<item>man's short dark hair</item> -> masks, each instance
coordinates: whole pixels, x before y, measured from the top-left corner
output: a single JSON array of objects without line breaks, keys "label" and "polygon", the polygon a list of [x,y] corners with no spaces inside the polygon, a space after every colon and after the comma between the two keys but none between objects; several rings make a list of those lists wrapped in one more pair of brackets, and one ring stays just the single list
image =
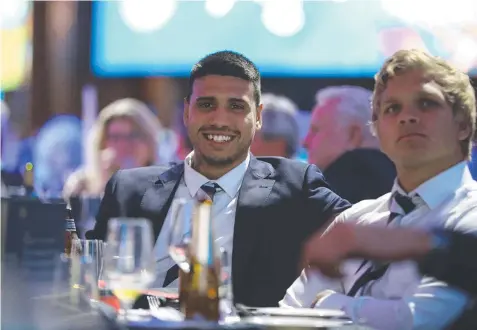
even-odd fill
[{"label": "man's short dark hair", "polygon": [[186,98],[188,102],[192,93],[193,85],[195,80],[206,76],[213,75],[229,76],[242,79],[252,83],[254,88],[254,98],[256,105],[260,105],[261,84],[260,73],[254,63],[243,55],[239,53],[231,51],[220,51],[208,55],[200,60],[197,64],[194,65],[190,73],[188,94]]}]

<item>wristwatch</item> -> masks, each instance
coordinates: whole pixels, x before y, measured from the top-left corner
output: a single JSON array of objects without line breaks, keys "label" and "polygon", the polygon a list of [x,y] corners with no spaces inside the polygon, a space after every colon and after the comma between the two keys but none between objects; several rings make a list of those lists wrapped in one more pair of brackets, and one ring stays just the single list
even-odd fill
[{"label": "wristwatch", "polygon": [[435,229],[430,233],[431,237],[432,250],[448,250],[450,246],[451,242],[451,236],[449,232],[441,229]]}]

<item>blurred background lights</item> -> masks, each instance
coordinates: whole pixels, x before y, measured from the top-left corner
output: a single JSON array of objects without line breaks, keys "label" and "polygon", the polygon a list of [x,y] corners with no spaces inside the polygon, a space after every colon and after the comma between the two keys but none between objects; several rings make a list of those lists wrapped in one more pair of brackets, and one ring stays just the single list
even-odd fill
[{"label": "blurred background lights", "polygon": [[410,24],[417,24],[429,26],[441,26],[454,24],[473,23],[477,22],[477,1],[473,0],[434,1],[432,0],[381,0],[382,6],[384,10],[393,15]]},{"label": "blurred background lights", "polygon": [[120,8],[120,14],[127,25],[133,30],[140,32],[149,32],[161,29],[167,24],[174,15],[177,7],[177,0],[122,0]]},{"label": "blurred background lights", "polygon": [[206,0],[205,3],[205,8],[208,13],[212,16],[217,18],[221,18],[228,14],[233,8],[236,2],[236,0]]},{"label": "blurred background lights", "polygon": [[14,28],[22,24],[26,18],[29,12],[29,8],[30,4],[28,0],[2,0],[2,4],[0,7],[0,27],[3,29],[9,29]]},{"label": "blurred background lights", "polygon": [[303,7],[303,0],[275,0],[273,1],[262,1],[262,16],[261,14],[262,21],[267,30],[277,36],[284,37],[289,37],[294,35],[301,31],[305,23],[305,17]]}]

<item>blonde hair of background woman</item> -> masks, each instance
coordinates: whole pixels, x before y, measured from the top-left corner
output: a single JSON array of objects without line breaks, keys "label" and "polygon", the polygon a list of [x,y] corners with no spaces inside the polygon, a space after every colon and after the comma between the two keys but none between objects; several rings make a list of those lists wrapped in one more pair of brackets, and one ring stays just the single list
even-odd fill
[{"label": "blonde hair of background woman", "polygon": [[81,191],[86,191],[91,194],[99,194],[103,191],[105,182],[110,178],[103,178],[102,161],[102,152],[105,148],[107,128],[112,121],[118,119],[128,119],[140,128],[146,139],[146,143],[149,145],[151,158],[146,165],[152,165],[158,163],[158,151],[159,139],[162,126],[159,120],[152,112],[145,103],[135,99],[130,98],[126,98],[115,101],[104,108],[99,114],[88,135],[86,150],[86,163],[82,174],[74,173],[65,185],[64,194],[66,198],[72,195],[78,194]]}]

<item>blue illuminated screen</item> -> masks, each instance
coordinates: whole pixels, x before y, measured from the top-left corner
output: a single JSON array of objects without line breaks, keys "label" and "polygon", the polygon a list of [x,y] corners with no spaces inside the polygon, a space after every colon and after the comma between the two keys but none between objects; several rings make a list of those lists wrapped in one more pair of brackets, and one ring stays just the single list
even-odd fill
[{"label": "blue illuminated screen", "polygon": [[[447,59],[462,69],[473,74],[477,73],[477,27],[468,26],[476,23],[444,24],[443,18],[422,14],[422,18],[413,11],[404,10],[396,5],[385,5],[390,1],[295,1],[296,5],[285,8],[273,8],[273,2],[278,5],[282,2],[239,1],[231,0],[182,1],[172,0],[126,0],[122,1],[95,1],[93,6],[92,65],[93,72],[99,76],[148,76],[152,75],[187,76],[193,64],[206,54],[223,49],[235,50],[244,54],[256,63],[264,76],[307,76],[372,77],[382,64],[385,58],[401,48],[420,48]],[[437,17],[438,22],[431,22],[432,17]]]}]

